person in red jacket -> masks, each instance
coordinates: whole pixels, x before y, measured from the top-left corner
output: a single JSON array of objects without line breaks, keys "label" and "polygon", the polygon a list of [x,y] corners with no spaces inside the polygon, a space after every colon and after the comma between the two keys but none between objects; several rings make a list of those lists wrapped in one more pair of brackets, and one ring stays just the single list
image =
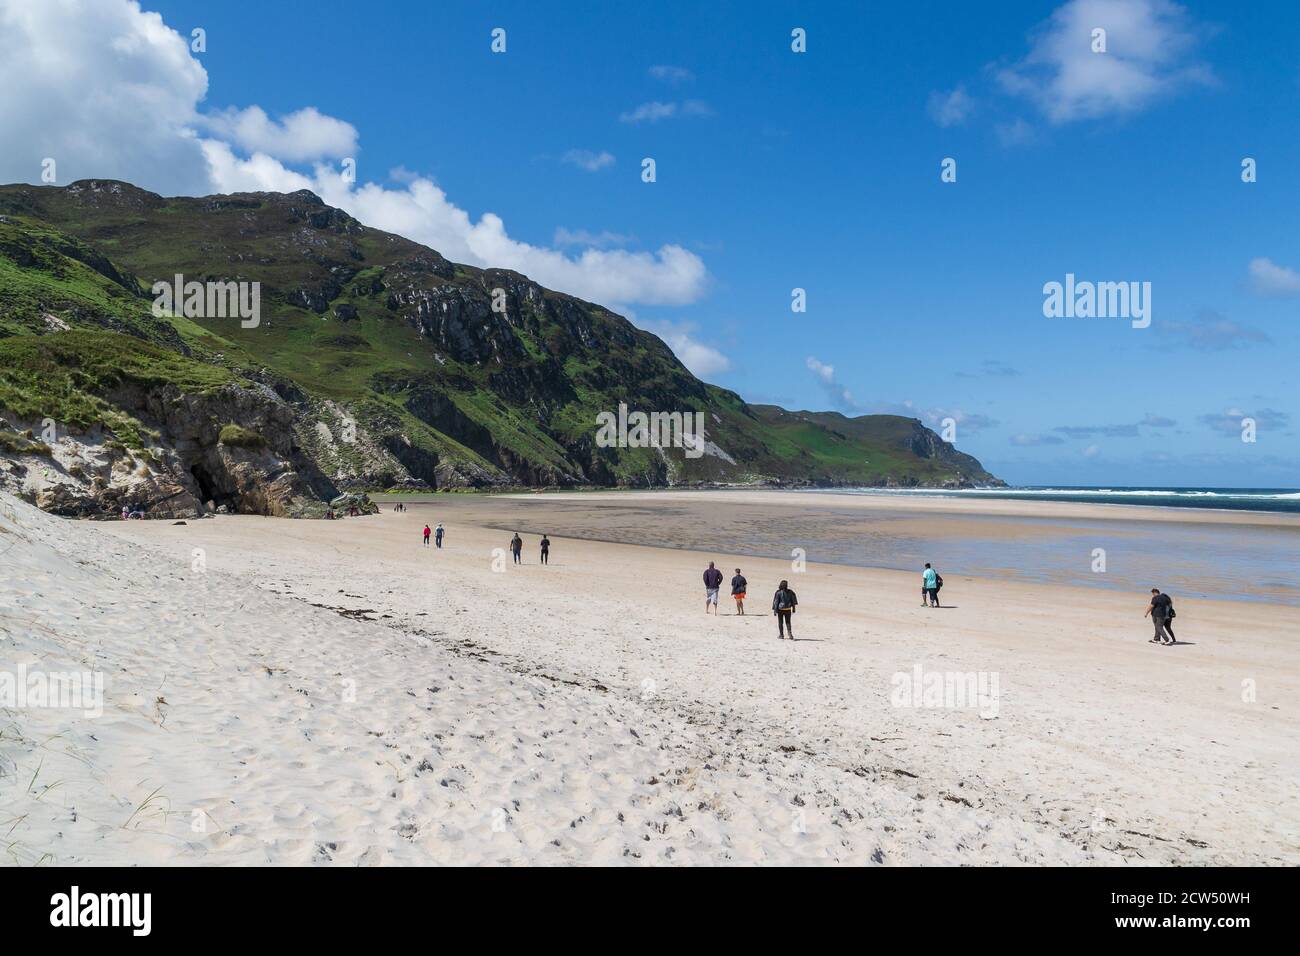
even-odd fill
[{"label": "person in red jacket", "polygon": [[423,547],[429,547],[431,531],[430,527],[426,524],[423,529]]}]

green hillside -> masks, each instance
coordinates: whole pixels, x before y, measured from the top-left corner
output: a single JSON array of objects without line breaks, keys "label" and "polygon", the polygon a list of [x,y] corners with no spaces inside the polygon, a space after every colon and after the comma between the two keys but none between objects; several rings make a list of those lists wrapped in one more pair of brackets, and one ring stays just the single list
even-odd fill
[{"label": "green hillside", "polygon": [[[798,412],[754,404],[693,377],[661,340],[598,305],[545,289],[516,273],[454,264],[420,244],[366,226],[307,192],[166,199],[124,183],[85,180],[66,187],[0,186],[0,415],[23,421],[50,417],[72,429],[104,428],[123,444],[141,444],[143,432],[166,444],[157,398],[235,388],[287,408],[293,419],[283,456],[299,456],[336,487],[646,486],[732,482],[803,484],[963,484],[996,482],[973,458],[957,452],[914,419]],[[703,413],[707,444],[698,458],[675,448],[603,448],[595,443],[597,414],[616,410],[621,402],[633,410]],[[249,329],[234,317],[152,315],[154,282],[260,282],[260,323]]]}]

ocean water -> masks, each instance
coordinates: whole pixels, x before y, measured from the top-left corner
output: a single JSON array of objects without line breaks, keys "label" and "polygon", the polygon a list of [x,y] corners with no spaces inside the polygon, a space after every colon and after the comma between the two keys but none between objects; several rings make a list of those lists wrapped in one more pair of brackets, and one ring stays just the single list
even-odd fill
[{"label": "ocean water", "polygon": [[[808,561],[919,572],[930,561],[950,580],[966,575],[1043,584],[1062,584],[1127,591],[1140,602],[1153,586],[1177,596],[1300,605],[1300,523],[1295,516],[1299,492],[1285,489],[1176,489],[1028,488],[952,492],[868,489],[825,491],[811,508],[807,491],[762,490],[735,502],[725,494],[702,493],[514,495],[403,495],[402,499],[449,526],[462,519],[502,530],[503,537],[518,529],[528,541],[541,534],[689,550],[717,556],[728,566],[732,558],[749,555],[789,561],[798,548]],[[1195,521],[1196,512],[1182,512],[1188,521],[1154,520],[1142,512],[1117,508],[1089,517],[932,512],[924,509],[863,507],[861,495],[1013,498],[1061,496],[1057,500],[1153,505],[1170,514],[1181,508],[1278,512],[1276,524],[1255,514],[1249,523]],[[695,581],[694,564],[683,567],[684,580]],[[1105,554],[1104,568],[1097,565],[1098,549]]]},{"label": "ocean water", "polygon": [[927,489],[893,489],[873,488],[823,489],[820,493],[901,497],[940,497],[1015,500],[1040,500],[1087,503],[1121,504],[1164,507],[1300,513],[1300,489],[1250,488],[1038,486],[949,490]]}]

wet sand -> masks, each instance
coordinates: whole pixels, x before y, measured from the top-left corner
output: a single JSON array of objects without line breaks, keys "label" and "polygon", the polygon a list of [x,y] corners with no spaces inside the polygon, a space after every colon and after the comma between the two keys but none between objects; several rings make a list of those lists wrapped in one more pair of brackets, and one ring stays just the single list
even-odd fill
[{"label": "wet sand", "polygon": [[778,491],[623,491],[614,492],[501,495],[391,495],[380,499],[502,530],[557,534],[593,540],[789,559],[797,547],[809,561],[919,572],[926,560],[948,573],[1035,583],[1096,587],[1146,595],[1152,586],[1182,596],[1300,605],[1300,516],[1067,502],[899,498]]}]

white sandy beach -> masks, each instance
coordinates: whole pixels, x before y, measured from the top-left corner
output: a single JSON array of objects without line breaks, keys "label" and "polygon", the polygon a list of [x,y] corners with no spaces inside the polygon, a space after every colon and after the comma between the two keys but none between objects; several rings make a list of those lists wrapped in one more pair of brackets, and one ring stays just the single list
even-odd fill
[{"label": "white sandy beach", "polygon": [[[553,537],[552,565],[538,566],[536,535],[527,536],[524,565],[492,564],[508,533],[449,522],[436,503],[339,523],[230,516],[190,522],[75,523],[4,498],[0,502],[0,672],[96,669],[106,679],[102,717],[64,708],[0,707],[0,854],[6,864],[885,864],[1292,864],[1300,863],[1298,608],[1257,603],[1181,600],[1176,647],[1151,646],[1141,595],[948,576],[942,611],[920,608],[917,574],[812,564],[799,574],[787,563]],[[994,706],[896,707],[894,675],[975,672],[997,682]],[[749,577],[751,616],[705,617],[700,575],[708,559]],[[780,577],[798,591],[797,643],[779,642],[768,604]],[[419,546],[424,522],[449,524],[444,550]]]}]

